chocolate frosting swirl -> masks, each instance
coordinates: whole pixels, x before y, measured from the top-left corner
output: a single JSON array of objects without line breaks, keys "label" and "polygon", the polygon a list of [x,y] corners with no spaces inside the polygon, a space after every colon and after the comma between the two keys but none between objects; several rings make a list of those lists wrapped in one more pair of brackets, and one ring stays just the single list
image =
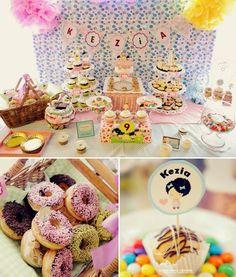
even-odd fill
[{"label": "chocolate frosting swirl", "polygon": [[171,242],[170,247],[165,250],[165,253],[163,253],[163,258],[172,257],[175,255],[182,255],[188,253],[193,252],[198,254],[198,249],[194,247],[194,242],[200,243],[201,239],[196,235],[196,233],[189,229],[184,227],[180,226],[179,231],[175,225],[172,225],[174,226],[164,228],[161,233],[155,236],[156,239],[157,237],[157,243],[155,249],[160,249],[160,247],[167,243]]}]

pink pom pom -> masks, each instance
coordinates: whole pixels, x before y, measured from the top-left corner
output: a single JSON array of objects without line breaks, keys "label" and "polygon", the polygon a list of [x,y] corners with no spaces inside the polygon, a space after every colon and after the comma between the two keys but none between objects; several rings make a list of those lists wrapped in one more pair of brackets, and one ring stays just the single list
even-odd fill
[{"label": "pink pom pom", "polygon": [[60,10],[57,4],[53,4],[51,3],[47,0],[12,0],[12,11],[14,15],[15,15],[17,19],[22,25],[27,26],[37,25],[40,29],[41,32],[46,32],[50,31],[59,25],[59,21],[58,18],[60,14]]}]

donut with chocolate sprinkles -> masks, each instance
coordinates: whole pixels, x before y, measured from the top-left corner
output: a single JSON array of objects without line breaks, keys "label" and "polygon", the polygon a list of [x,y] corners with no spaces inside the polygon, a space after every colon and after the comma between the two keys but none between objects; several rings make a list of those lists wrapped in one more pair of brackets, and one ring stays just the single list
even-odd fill
[{"label": "donut with chocolate sprinkles", "polygon": [[20,204],[15,201],[11,202],[6,202],[2,210],[1,215],[0,223],[2,231],[8,236],[13,239],[16,240],[20,240],[26,231],[30,229],[31,227],[31,223],[33,218],[32,215],[28,209],[24,206]]}]

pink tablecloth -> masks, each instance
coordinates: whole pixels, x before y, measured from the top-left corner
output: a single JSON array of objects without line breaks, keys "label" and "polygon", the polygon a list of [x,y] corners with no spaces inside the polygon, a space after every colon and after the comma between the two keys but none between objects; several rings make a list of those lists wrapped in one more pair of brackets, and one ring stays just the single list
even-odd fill
[{"label": "pink tablecloth", "polygon": [[166,115],[158,113],[152,112],[150,114],[150,121],[155,124],[157,123],[161,124],[166,123],[187,124],[193,124],[200,123],[201,121],[201,115],[203,110],[203,106],[201,105],[196,104],[192,102],[187,102],[187,107],[185,111],[182,112],[184,113],[172,115]]},{"label": "pink tablecloth", "polygon": [[[201,119],[201,114],[203,109],[203,105],[198,105],[192,102],[188,102],[186,110],[181,114],[171,115],[166,115],[153,112],[150,113],[150,122],[153,124],[163,124],[167,123],[184,124],[193,124],[200,123]],[[95,122],[93,123],[98,123],[97,119],[98,115],[96,113],[89,111],[91,112],[88,112],[78,113],[73,121],[74,122],[85,120],[92,120]]]}]

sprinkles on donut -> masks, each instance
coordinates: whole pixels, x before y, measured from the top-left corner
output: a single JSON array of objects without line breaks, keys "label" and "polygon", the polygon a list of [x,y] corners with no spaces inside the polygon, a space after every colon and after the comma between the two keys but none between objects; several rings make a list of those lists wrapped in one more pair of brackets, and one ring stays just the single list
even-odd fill
[{"label": "sprinkles on donut", "polygon": [[2,230],[6,235],[15,240],[20,240],[26,231],[30,229],[31,227],[32,217],[28,209],[24,206],[20,204],[15,201],[11,202],[6,202],[3,208],[1,215],[0,225]]}]

